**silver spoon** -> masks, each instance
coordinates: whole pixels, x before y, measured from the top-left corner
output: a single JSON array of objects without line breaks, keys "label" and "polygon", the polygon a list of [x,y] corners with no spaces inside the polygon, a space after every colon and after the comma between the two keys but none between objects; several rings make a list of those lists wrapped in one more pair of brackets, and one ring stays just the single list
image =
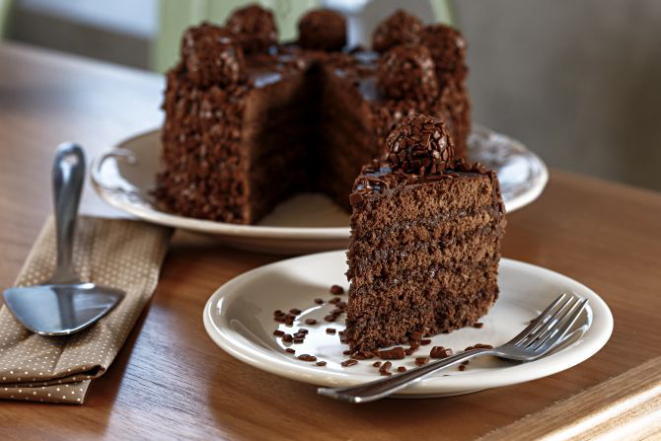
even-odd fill
[{"label": "silver spoon", "polygon": [[110,311],[126,295],[123,291],[80,281],[73,268],[72,257],[76,218],[85,174],[85,159],[83,149],[76,144],[64,143],[57,148],[53,169],[53,190],[57,244],[57,255],[56,268],[50,279],[37,286],[11,288],[4,291],[4,301],[15,318],[28,329],[38,334],[48,336],[59,336],[73,334],[90,326]]}]

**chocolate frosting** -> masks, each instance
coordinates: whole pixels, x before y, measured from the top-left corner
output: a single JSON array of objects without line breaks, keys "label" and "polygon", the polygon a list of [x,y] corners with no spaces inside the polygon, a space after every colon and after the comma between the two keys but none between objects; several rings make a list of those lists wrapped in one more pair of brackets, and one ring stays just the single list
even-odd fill
[{"label": "chocolate frosting", "polygon": [[365,200],[365,196],[375,192],[378,193],[398,187],[398,186],[453,178],[464,173],[492,173],[478,163],[468,163],[461,159],[454,159],[452,141],[441,120],[422,115],[417,115],[405,119],[391,132],[386,141],[389,151],[380,159],[376,159],[370,164],[363,167],[361,173],[355,181],[350,198],[351,205],[361,204]]}]

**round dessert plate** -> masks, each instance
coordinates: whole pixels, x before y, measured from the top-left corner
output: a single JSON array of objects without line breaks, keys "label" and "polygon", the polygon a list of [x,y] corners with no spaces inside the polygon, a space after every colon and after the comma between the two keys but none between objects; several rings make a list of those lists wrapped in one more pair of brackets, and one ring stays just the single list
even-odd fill
[{"label": "round dessert plate", "polygon": [[[339,297],[346,301],[346,295],[332,295],[328,289],[334,284],[345,285],[346,251],[335,251],[287,259],[252,270],[229,281],[215,292],[206,304],[203,314],[205,328],[212,340],[232,356],[259,369],[284,377],[321,386],[349,386],[380,378],[377,368],[372,366],[374,359],[361,361],[356,365],[344,367],[340,363],[350,357],[342,353],[349,348],[340,342],[338,334],[327,334],[328,327],[340,332],[344,327],[344,314],[333,324],[323,320],[334,307],[328,300]],[[612,314],[604,301],[587,287],[567,277],[541,267],[502,258],[499,273],[500,297],[487,315],[481,319],[482,328],[466,328],[433,337],[430,345],[421,346],[415,353],[402,360],[392,360],[392,372],[398,367],[415,368],[415,357],[429,356],[430,348],[440,345],[458,352],[478,343],[496,346],[505,343],[517,334],[552,301],[562,292],[573,292],[589,300],[588,306],[568,339],[550,355],[530,363],[511,362],[487,356],[471,360],[465,371],[450,368],[409,387],[400,393],[401,397],[451,396],[530,381],[560,372],[586,360],[602,348],[610,337],[613,326]],[[300,328],[308,329],[308,333],[302,344],[285,343],[273,333],[278,329],[291,334]],[[293,308],[301,310],[292,327],[274,321],[274,310],[288,311]],[[295,358],[304,353],[327,363],[324,367]],[[296,356],[284,351],[289,347],[295,350]],[[305,324],[308,319],[315,319],[317,324]],[[323,306],[314,302],[318,298],[324,300]]]},{"label": "round dessert plate", "polygon": [[[283,254],[297,254],[317,251],[346,248],[350,234],[348,214],[322,194],[302,194],[285,201],[256,225],[239,225],[180,216],[160,210],[153,199],[151,191],[154,187],[157,173],[162,167],[160,162],[161,146],[159,129],[126,140],[110,151],[96,158],[92,165],[91,177],[94,188],[107,203],[134,216],[150,222],[216,236],[226,244],[255,251]],[[509,213],[530,203],[540,195],[548,179],[547,168],[540,158],[515,140],[482,127],[474,127],[469,143],[468,155],[472,161],[478,161],[497,172],[506,208]]]}]

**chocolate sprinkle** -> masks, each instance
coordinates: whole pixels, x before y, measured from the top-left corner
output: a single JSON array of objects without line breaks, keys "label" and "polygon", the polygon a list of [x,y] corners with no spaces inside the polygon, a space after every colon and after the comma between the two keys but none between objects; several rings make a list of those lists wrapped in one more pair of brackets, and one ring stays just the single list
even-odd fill
[{"label": "chocolate sprinkle", "polygon": [[296,357],[300,360],[308,362],[313,362],[317,360],[318,359],[314,356],[307,354],[303,354]]},{"label": "chocolate sprinkle", "polygon": [[330,292],[335,295],[339,295],[344,294],[345,291],[344,290],[341,286],[337,285],[333,285],[330,289]]},{"label": "chocolate sprinkle", "polygon": [[379,357],[385,360],[401,359],[405,358],[405,352],[404,348],[400,347],[396,347],[389,350],[383,351],[379,351],[378,353]]},{"label": "chocolate sprinkle", "polygon": [[358,364],[358,360],[353,359],[349,359],[344,361],[341,363],[341,366],[346,367],[352,366]]},{"label": "chocolate sprinkle", "polygon": [[452,349],[446,348],[442,346],[435,346],[431,349],[430,353],[430,357],[433,358],[439,359],[446,358],[452,355],[453,355],[453,353]]}]

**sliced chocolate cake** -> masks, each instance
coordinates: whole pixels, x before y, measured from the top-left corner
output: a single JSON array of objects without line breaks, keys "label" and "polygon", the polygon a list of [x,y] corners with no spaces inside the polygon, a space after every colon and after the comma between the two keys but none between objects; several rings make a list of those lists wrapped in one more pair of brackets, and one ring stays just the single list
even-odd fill
[{"label": "sliced chocolate cake", "polygon": [[474,324],[487,312],[498,296],[497,276],[501,241],[505,228],[504,207],[495,173],[453,158],[452,139],[441,121],[430,117],[419,115],[402,121],[387,138],[388,154],[381,160],[364,167],[354,185],[350,199],[353,210],[351,218],[351,237],[348,254],[350,288],[348,294],[346,339],[352,352],[362,352],[406,342],[413,332],[431,335]]},{"label": "sliced chocolate cake", "polygon": [[424,26],[418,19],[400,11],[380,25],[374,36],[374,51],[346,49],[346,22],[341,15],[329,10],[312,10],[300,20],[298,41],[287,44],[278,43],[277,29],[271,12],[255,4],[233,12],[224,27],[206,24],[189,29],[182,38],[181,61],[168,72],[164,106],[166,117],[162,133],[164,168],[157,178],[156,199],[164,209],[181,215],[233,223],[252,224],[257,222],[281,201],[298,192],[321,191],[350,211],[348,197],[355,178],[362,166],[385,152],[385,138],[399,120],[418,113],[444,118],[453,141],[455,157],[463,157],[470,126],[470,105],[464,85],[467,70],[464,59],[465,45],[458,32],[444,25]]}]

